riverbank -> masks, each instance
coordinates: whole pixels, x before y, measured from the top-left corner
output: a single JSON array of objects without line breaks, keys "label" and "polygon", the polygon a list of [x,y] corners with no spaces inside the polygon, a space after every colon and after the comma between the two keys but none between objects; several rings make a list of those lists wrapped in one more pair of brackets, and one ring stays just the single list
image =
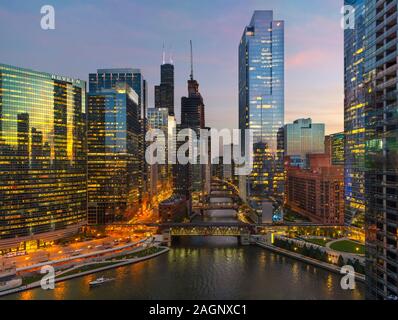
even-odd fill
[{"label": "riverbank", "polygon": [[[341,268],[337,266],[314,259],[308,257],[282,248],[267,244],[266,243],[257,241],[255,244],[261,247],[276,253],[284,255],[312,265],[318,267],[322,268],[329,271],[339,274],[341,274],[340,272]],[[365,276],[361,274],[357,273],[356,274],[356,279],[361,282],[365,282]]]},{"label": "riverbank", "polygon": [[[147,248],[129,253],[125,253],[117,257],[113,257],[102,261],[85,263],[60,272],[55,275],[55,283],[69,280],[75,278],[116,268],[123,266],[140,262],[156,257],[169,251],[169,247],[158,246]],[[0,292],[0,297],[21,292],[24,291],[33,289],[41,286],[40,282],[43,275],[37,280],[30,283],[25,280],[25,284],[20,287]],[[144,252],[154,248],[158,249],[155,252],[143,255]]]}]

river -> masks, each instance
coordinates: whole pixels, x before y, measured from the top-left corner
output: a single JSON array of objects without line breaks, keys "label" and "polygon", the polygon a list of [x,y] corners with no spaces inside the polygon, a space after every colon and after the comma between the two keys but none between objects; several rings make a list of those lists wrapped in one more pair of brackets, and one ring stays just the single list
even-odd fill
[{"label": "river", "polygon": [[[340,284],[341,276],[271,252],[255,246],[240,246],[236,238],[222,237],[193,237],[176,239],[171,249],[168,253],[147,261],[107,271],[100,274],[115,280],[96,288],[89,288],[89,282],[99,276],[98,274],[81,277],[60,283],[56,283],[55,289],[48,291],[36,289],[5,297],[5,299],[162,299],[255,299],[351,299],[364,299],[364,285],[357,282],[357,288],[352,291],[341,290]],[[231,210],[215,210],[205,220],[218,221],[229,221],[235,219],[235,212]],[[225,199],[213,199],[213,201],[225,201]]]}]

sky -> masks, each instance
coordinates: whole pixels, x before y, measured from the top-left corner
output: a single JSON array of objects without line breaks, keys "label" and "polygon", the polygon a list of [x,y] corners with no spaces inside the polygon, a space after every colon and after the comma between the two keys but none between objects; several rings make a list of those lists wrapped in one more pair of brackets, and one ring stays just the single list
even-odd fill
[{"label": "sky", "polygon": [[[194,77],[199,82],[206,109],[206,126],[218,128],[238,128],[238,45],[245,26],[249,23],[254,10],[274,10],[274,19],[285,21],[285,122],[289,123],[299,118],[312,118],[314,122],[326,123],[326,133],[343,131],[343,72],[344,68],[343,45],[343,31],[340,26],[342,0],[138,0],[92,0],[78,1],[72,0],[54,1],[0,0],[0,62],[21,67],[88,80],[88,74],[100,68],[121,67],[141,68],[149,85],[149,107],[154,106],[153,87],[160,82],[160,65],[162,61],[162,47],[165,42],[166,58],[172,57],[175,68],[175,91],[176,113],[180,115],[180,97],[187,94],[187,82],[190,72],[189,40],[193,40],[194,60]],[[40,26],[41,15],[40,10],[45,3],[55,8],[55,30],[42,30]]]}]

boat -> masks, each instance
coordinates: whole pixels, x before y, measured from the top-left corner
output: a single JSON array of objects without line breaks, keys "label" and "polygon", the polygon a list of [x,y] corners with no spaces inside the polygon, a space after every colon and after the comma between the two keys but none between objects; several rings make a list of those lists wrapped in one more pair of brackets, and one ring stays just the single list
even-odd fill
[{"label": "boat", "polygon": [[11,271],[12,272],[8,272],[0,274],[0,292],[16,288],[22,285],[22,280],[21,278],[16,276],[16,273]]},{"label": "boat", "polygon": [[92,286],[98,286],[103,284],[107,282],[113,281],[115,279],[111,278],[100,277],[93,281],[89,282],[89,285]]}]

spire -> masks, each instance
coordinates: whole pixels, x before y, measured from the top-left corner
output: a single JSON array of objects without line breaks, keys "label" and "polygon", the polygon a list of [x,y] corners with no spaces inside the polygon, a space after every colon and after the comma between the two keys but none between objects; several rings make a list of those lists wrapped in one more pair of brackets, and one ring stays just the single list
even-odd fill
[{"label": "spire", "polygon": [[170,50],[169,48],[170,52],[169,61],[170,59],[169,63],[173,65],[173,58],[172,51],[172,47],[170,44]]},{"label": "spire", "polygon": [[192,44],[192,40],[190,40],[190,53],[191,67],[191,71],[190,78],[191,80],[195,79],[193,77],[193,55]]},{"label": "spire", "polygon": [[163,41],[162,54],[162,65],[166,64],[165,63],[165,45]]}]

